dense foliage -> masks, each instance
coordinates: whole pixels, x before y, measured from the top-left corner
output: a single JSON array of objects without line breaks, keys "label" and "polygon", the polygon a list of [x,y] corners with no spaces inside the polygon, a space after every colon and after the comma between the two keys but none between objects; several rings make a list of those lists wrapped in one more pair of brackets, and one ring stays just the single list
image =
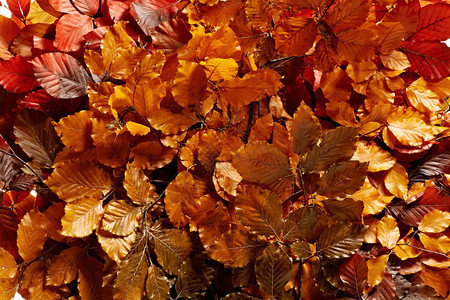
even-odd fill
[{"label": "dense foliage", "polygon": [[446,1],[388,0],[48,0],[6,0],[13,17],[0,17],[0,134],[0,299],[10,299],[17,291],[28,299],[199,299],[272,299],[441,299],[449,296],[450,206],[450,126],[448,96],[450,92],[450,49],[442,42],[450,38],[450,5]]}]

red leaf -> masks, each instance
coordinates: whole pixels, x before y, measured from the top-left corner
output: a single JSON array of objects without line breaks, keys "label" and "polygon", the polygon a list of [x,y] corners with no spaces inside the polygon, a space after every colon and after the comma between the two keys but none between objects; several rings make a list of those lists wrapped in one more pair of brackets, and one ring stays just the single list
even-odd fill
[{"label": "red leaf", "polygon": [[79,14],[78,12],[73,14],[67,14],[61,17],[56,26],[56,34],[54,44],[60,50],[68,52],[72,51],[76,51],[80,50],[85,40],[84,40],[83,36],[93,30],[94,26],[89,16]]},{"label": "red leaf", "polygon": [[415,201],[411,203],[406,205],[402,202],[399,203],[390,207],[390,211],[400,220],[404,223],[408,225],[418,227],[424,216],[433,210],[450,211],[450,196],[443,193],[434,187],[427,187],[421,196]]},{"label": "red leaf", "polygon": [[356,297],[360,298],[364,292],[363,291],[367,281],[368,268],[365,260],[356,252],[351,258],[345,259],[341,262],[340,269],[340,277],[341,279],[347,287],[350,293]]},{"label": "red leaf", "polygon": [[133,1],[130,1],[131,14],[135,19],[146,35],[151,35],[150,27],[151,28],[155,27],[171,18],[176,14],[180,0],[137,0]]},{"label": "red leaf", "polygon": [[39,85],[34,76],[33,69],[30,63],[24,58],[20,56],[16,56],[7,61],[0,61],[0,83],[8,92],[17,93],[21,93],[29,91]]},{"label": "red leaf", "polygon": [[450,75],[450,48],[445,44],[435,40],[436,41],[420,41],[407,43],[404,47],[400,48],[407,56],[411,64],[411,69],[424,77],[425,80],[440,80]]},{"label": "red leaf", "polygon": [[92,16],[94,16],[97,12],[99,8],[99,0],[75,0],[71,1],[73,4],[79,11],[85,15]]},{"label": "red leaf", "polygon": [[74,57],[64,53],[47,53],[33,59],[32,62],[36,78],[43,88],[53,97],[65,99],[79,97],[87,94],[87,82],[91,80],[85,69],[82,66]]},{"label": "red leaf", "polygon": [[190,26],[184,20],[180,19],[171,19],[167,21],[162,23],[153,30],[152,31],[152,42],[155,48],[164,51],[170,52],[174,52],[188,42],[192,36],[189,30]]},{"label": "red leaf", "polygon": [[7,4],[12,14],[13,14],[20,19],[24,19],[28,14],[29,13],[31,1],[29,0],[6,0]]},{"label": "red leaf", "polygon": [[64,13],[78,13],[78,12],[74,6],[73,7],[72,1],[68,0],[48,0],[48,1],[53,8],[58,11]]},{"label": "red leaf", "polygon": [[2,204],[0,204],[0,247],[6,250],[11,254],[17,259],[20,259],[16,242],[17,236],[17,230],[20,220],[9,208]]},{"label": "red leaf", "polygon": [[51,97],[48,93],[41,89],[33,92],[26,95],[23,99],[19,100],[18,105],[23,107],[24,108],[29,108],[45,112],[46,110],[46,105],[54,100],[56,98]]},{"label": "red leaf", "polygon": [[421,9],[419,13],[419,22],[418,27],[415,34],[409,38],[410,41],[431,40],[436,39],[442,41],[447,40],[450,36],[450,4],[442,3],[438,3],[436,4],[428,5]]}]

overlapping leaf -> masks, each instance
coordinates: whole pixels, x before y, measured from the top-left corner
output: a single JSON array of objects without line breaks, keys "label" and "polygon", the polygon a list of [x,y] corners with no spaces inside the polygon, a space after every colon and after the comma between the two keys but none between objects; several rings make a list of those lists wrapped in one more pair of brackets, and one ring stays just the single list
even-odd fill
[{"label": "overlapping leaf", "polygon": [[320,236],[316,245],[318,253],[330,259],[336,259],[350,257],[362,244],[365,231],[361,226],[350,223],[339,222],[331,225],[325,229],[325,230]]}]

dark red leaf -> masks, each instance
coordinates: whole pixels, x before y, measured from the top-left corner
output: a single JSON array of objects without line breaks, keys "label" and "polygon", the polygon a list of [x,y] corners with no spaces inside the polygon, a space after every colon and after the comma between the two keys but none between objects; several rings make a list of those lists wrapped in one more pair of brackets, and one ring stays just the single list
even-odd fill
[{"label": "dark red leaf", "polygon": [[419,23],[416,32],[408,39],[412,41],[429,40],[437,40],[444,41],[450,38],[450,4],[446,3],[435,3],[437,4],[428,5],[422,8],[419,12]]},{"label": "dark red leaf", "polygon": [[340,267],[340,277],[348,289],[351,294],[359,298],[364,293],[363,291],[367,281],[368,268],[365,260],[356,252],[352,257],[342,260]]},{"label": "dark red leaf", "polygon": [[17,230],[20,219],[7,207],[3,204],[0,204],[0,247],[6,250],[11,254],[17,259],[20,259],[16,242],[17,238]]},{"label": "dark red leaf", "polygon": [[450,48],[445,44],[435,40],[436,41],[421,41],[408,43],[403,47],[401,49],[407,56],[411,64],[411,69],[416,72],[427,80],[440,80],[450,75]]},{"label": "dark red leaf", "polygon": [[171,19],[167,21],[162,23],[153,30],[152,31],[152,41],[155,48],[160,50],[165,51],[170,53],[175,51],[181,47],[189,41],[192,36],[189,30],[189,25],[184,20],[180,19]]},{"label": "dark red leaf", "polygon": [[33,69],[30,63],[24,58],[20,56],[16,56],[7,61],[0,61],[0,83],[8,92],[17,93],[21,93],[29,91],[39,85],[34,76]]},{"label": "dark red leaf", "polygon": [[157,26],[173,17],[177,12],[180,0],[135,0],[130,3],[131,14],[135,19],[146,35],[151,35],[150,29]]},{"label": "dark red leaf", "polygon": [[33,92],[26,95],[23,99],[19,100],[18,105],[23,107],[24,108],[29,108],[34,109],[45,112],[47,108],[44,108],[56,98],[51,97],[48,93],[41,89]]},{"label": "dark red leaf", "polygon": [[433,210],[450,211],[450,196],[440,191],[434,187],[427,187],[421,196],[418,197],[418,199],[411,203],[407,204],[400,202],[396,204],[389,207],[390,211],[395,215],[397,219],[408,225],[418,227],[424,216]]}]

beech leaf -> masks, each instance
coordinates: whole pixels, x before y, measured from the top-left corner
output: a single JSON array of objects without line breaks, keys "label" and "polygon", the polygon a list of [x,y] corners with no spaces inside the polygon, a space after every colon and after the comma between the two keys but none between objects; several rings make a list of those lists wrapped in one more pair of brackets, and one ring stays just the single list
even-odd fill
[{"label": "beech leaf", "polygon": [[368,268],[365,260],[357,253],[349,258],[342,260],[339,270],[340,272],[340,278],[344,283],[351,294],[359,298],[363,295],[365,286],[367,281],[368,272]]},{"label": "beech leaf", "polygon": [[144,292],[144,288],[148,267],[148,262],[145,253],[144,248],[142,251],[138,251],[130,254],[127,258],[122,261],[117,272],[117,276],[114,282],[114,286],[113,293],[114,299],[125,299],[129,300],[136,299],[140,299]]},{"label": "beech leaf", "polygon": [[128,201],[124,200],[114,200],[105,205],[104,212],[102,222],[102,229],[106,230],[115,235],[120,236],[126,236],[132,233],[138,225],[138,222],[141,215],[140,207],[132,206]]},{"label": "beech leaf", "polygon": [[178,273],[177,280],[175,284],[175,288],[177,292],[177,297],[189,299],[196,299],[204,294],[204,293],[211,283],[214,277],[214,269],[207,265],[204,261],[198,260],[192,258],[188,258],[181,264],[180,269]]},{"label": "beech leaf", "polygon": [[8,91],[14,93],[20,93],[27,92],[38,86],[38,82],[36,80],[34,76],[33,69],[31,65],[26,59],[19,55],[7,60],[0,61],[0,84]]},{"label": "beech leaf", "polygon": [[318,221],[318,214],[317,210],[313,207],[302,207],[294,211],[289,214],[286,220],[283,231],[283,238],[290,241],[294,241],[301,238],[305,238],[311,231],[314,227]]},{"label": "beech leaf", "polygon": [[320,236],[317,242],[316,248],[318,253],[330,259],[336,259],[350,257],[362,245],[364,237],[365,231],[361,226],[351,223],[340,222],[331,225],[326,228]]},{"label": "beech leaf", "polygon": [[392,249],[397,243],[400,237],[400,232],[396,221],[392,216],[388,215],[385,215],[380,221],[377,226],[377,237],[381,244],[389,249]]},{"label": "beech leaf", "polygon": [[180,1],[176,0],[149,0],[132,0],[130,4],[130,14],[134,17],[141,28],[147,35],[151,35],[150,28],[153,28],[173,17],[178,10],[178,6]]},{"label": "beech leaf", "polygon": [[94,29],[94,25],[89,16],[78,14],[80,13],[73,13],[71,14],[67,14],[61,17],[58,22],[56,26],[56,34],[54,44],[56,47],[62,51],[68,52],[73,51],[77,51],[81,49],[85,40],[83,36],[88,33]]},{"label": "beech leaf", "polygon": [[16,262],[14,258],[9,252],[2,248],[0,248],[0,278],[2,279],[4,278],[11,279],[15,277],[18,269],[17,266]]},{"label": "beech leaf", "polygon": [[98,225],[103,212],[102,201],[93,197],[83,197],[85,198],[80,198],[70,203],[66,204],[64,217],[61,219],[62,227],[61,235],[74,237],[84,237],[89,235]]},{"label": "beech leaf", "polygon": [[78,267],[80,263],[80,259],[83,255],[83,250],[78,247],[71,247],[71,248],[61,251],[61,253],[54,257],[50,266],[47,272],[46,278],[46,282],[48,285],[59,286],[63,284],[67,284],[77,278]]},{"label": "beech leaf", "polygon": [[43,249],[44,248],[44,244],[47,238],[47,231],[45,226],[44,219],[38,209],[34,209],[27,212],[20,222],[17,231],[17,244],[19,253],[23,259],[23,260],[28,262],[36,258]]}]

